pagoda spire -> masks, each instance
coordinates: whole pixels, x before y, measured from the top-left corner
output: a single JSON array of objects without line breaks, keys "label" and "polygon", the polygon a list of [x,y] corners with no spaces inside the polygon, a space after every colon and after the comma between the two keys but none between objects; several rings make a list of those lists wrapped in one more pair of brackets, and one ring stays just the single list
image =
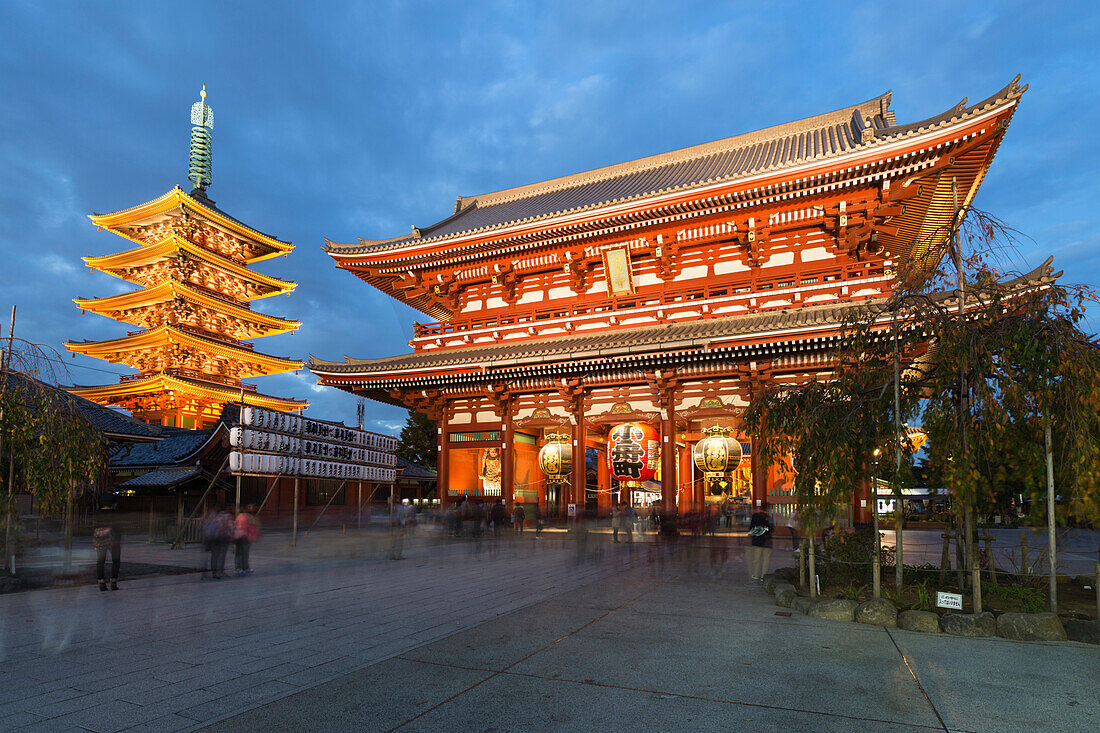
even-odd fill
[{"label": "pagoda spire", "polygon": [[212,182],[212,147],[213,111],[205,102],[207,94],[204,84],[200,93],[200,101],[192,105],[190,118],[192,126],[190,142],[189,165],[189,179],[193,185],[193,194],[197,192],[204,193],[206,188]]}]

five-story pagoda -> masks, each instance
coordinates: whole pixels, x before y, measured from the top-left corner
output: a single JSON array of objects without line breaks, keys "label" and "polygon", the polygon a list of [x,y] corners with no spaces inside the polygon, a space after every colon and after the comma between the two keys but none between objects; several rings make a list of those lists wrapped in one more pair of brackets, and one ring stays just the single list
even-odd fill
[{"label": "five-story pagoda", "polygon": [[249,264],[291,252],[293,245],[252,229],[216,208],[205,192],[211,181],[211,134],[214,119],[203,88],[202,100],[193,105],[189,177],[194,187],[189,195],[178,186],[153,201],[111,214],[90,216],[93,223],[133,242],[137,246],[115,254],[83,258],[86,265],[140,286],[136,290],[109,297],[74,300],[79,307],[141,328],[117,339],[65,343],[69,350],[135,368],[140,373],[121,376],[119,384],[73,387],[69,391],[94,401],[131,410],[136,417],[151,423],[189,428],[214,423],[226,402],[238,402],[281,410],[302,411],[308,402],[265,395],[241,379],[301,369],[302,362],[256,352],[248,339],[292,331],[301,323],[253,311],[249,301],[294,290],[296,284],[251,271]]}]

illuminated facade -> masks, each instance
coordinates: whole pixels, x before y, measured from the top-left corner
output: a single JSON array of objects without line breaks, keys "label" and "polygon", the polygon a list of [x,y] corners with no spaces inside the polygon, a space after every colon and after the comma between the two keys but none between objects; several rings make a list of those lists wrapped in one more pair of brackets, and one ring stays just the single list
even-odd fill
[{"label": "illuminated facade", "polygon": [[[739,418],[754,393],[766,385],[829,378],[841,323],[853,309],[890,297],[898,262],[942,252],[953,213],[973,201],[1025,89],[1016,81],[977,105],[963,102],[928,120],[898,125],[889,94],[829,113],[726,139],[544,182],[457,200],[451,217],[392,239],[327,244],[337,266],[439,321],[415,326],[410,355],[309,363],[321,383],[423,412],[439,422],[438,475],[441,500],[496,496],[563,514],[569,504],[606,514],[612,502],[661,500],[667,511],[694,511],[728,495],[769,501],[782,522],[795,506],[790,478],[760,463]],[[656,434],[656,478],[637,487],[613,480],[613,434],[625,423],[650,426]],[[697,468],[691,454],[710,428],[727,429],[744,457],[719,477]],[[563,432],[572,436],[572,481],[549,481],[538,467],[539,446]],[[866,493],[840,514],[849,523],[871,519]]]},{"label": "illuminated facade", "polygon": [[118,384],[72,387],[70,392],[102,404],[125,408],[144,421],[161,425],[194,428],[215,424],[225,402],[238,402],[280,410],[302,411],[308,402],[264,395],[243,379],[301,369],[302,362],[256,352],[250,339],[294,331],[298,322],[253,311],[249,301],[292,291],[296,284],[253,272],[251,264],[292,251],[292,245],[256,231],[219,210],[204,192],[210,181],[209,134],[213,116],[203,100],[198,119],[193,108],[192,178],[197,187],[189,194],[177,187],[151,202],[111,214],[90,216],[93,223],[137,245],[116,254],[83,258],[87,265],[139,286],[135,290],[108,297],[74,300],[78,307],[139,327],[121,338],[65,343],[68,350],[136,368],[137,374],[123,376]]}]

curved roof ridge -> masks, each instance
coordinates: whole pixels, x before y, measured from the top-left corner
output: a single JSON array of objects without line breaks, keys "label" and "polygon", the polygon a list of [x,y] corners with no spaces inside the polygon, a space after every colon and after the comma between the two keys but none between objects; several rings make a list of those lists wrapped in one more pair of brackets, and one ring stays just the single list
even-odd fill
[{"label": "curved roof ridge", "polygon": [[708,142],[533,183],[473,196],[459,196],[456,205],[459,214],[472,204],[487,206],[587,183],[612,179],[622,175],[703,157],[714,153],[731,151],[749,145],[766,142],[851,121],[853,114],[858,111],[868,118],[885,114],[890,103],[893,92],[888,91],[865,102],[805,118]]}]

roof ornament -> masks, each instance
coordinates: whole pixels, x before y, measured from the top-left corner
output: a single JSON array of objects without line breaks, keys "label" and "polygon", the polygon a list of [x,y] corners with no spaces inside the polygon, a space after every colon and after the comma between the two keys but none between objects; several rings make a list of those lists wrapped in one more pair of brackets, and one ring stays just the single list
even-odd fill
[{"label": "roof ornament", "polygon": [[192,126],[190,146],[189,165],[189,173],[188,178],[194,186],[192,193],[197,192],[205,193],[205,189],[212,181],[212,144],[213,114],[212,109],[204,102],[207,95],[204,84],[200,94],[201,100],[192,105],[190,118]]}]

